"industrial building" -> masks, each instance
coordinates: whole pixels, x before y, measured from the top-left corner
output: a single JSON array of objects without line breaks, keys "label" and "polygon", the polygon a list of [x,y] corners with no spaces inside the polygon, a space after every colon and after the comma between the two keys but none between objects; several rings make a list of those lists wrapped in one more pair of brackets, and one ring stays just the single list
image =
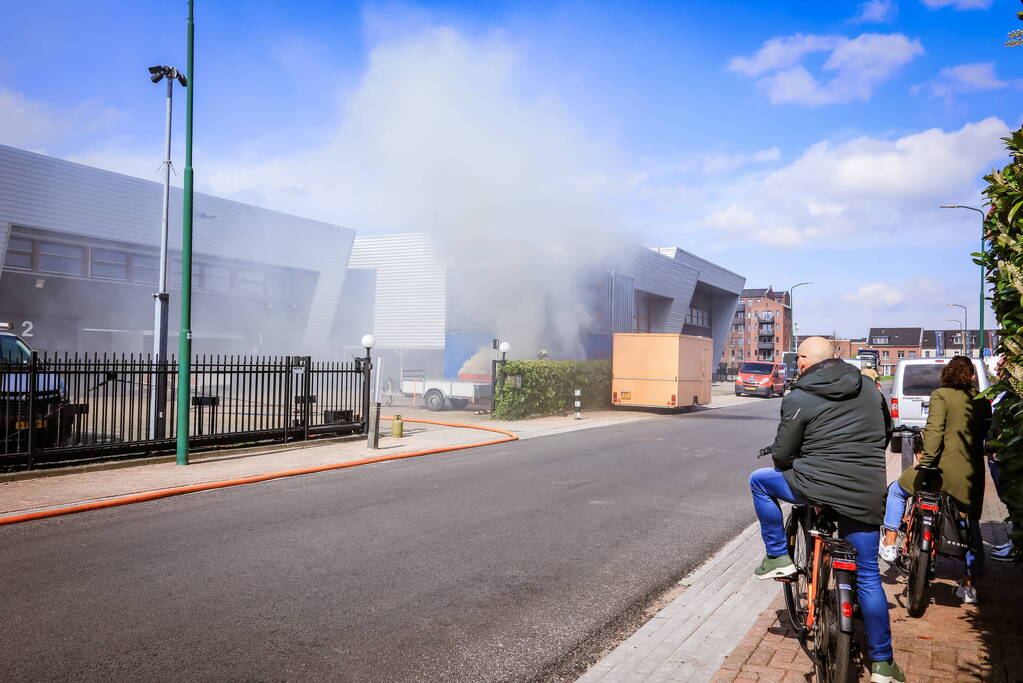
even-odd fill
[{"label": "industrial building", "polygon": [[[309,354],[322,358],[347,358],[364,353],[359,341],[366,332],[374,333],[385,376],[397,381],[403,368],[441,377],[463,375],[470,360],[488,374],[492,339],[502,333],[515,348],[514,357],[531,357],[539,350],[528,345],[550,344],[553,358],[604,358],[610,355],[612,332],[663,332],[713,337],[715,359],[722,354],[744,278],[679,248],[624,247],[613,257],[586,264],[578,286],[582,311],[566,345],[564,324],[558,341],[529,341],[515,328],[501,332],[486,304],[470,300],[483,278],[515,279],[514,265],[501,262],[451,268],[444,266],[426,234],[356,235],[349,229],[199,193],[194,197],[193,349],[196,354]],[[157,280],[163,184],[0,145],[0,317],[39,350],[146,353],[152,349],[153,299]],[[171,188],[170,255],[171,351],[175,350],[179,313],[182,190]],[[519,310],[520,316],[550,321],[566,314],[553,305],[547,311]]]},{"label": "industrial building", "polygon": [[[10,147],[0,145],[0,321],[14,323],[15,330],[40,350],[145,353],[152,349],[153,299],[157,281],[163,184],[106,171]],[[331,341],[344,319],[338,315],[354,232],[345,228],[198,193],[194,195],[193,348],[195,353],[311,353],[323,356],[340,356]],[[169,288],[171,307],[171,351],[176,348],[180,292],[181,189],[171,188]]]},{"label": "industrial building", "polygon": [[[371,309],[358,315],[371,326],[384,364],[383,374],[395,383],[404,370],[435,376],[455,377],[466,374],[466,362],[478,356],[487,362],[476,367],[489,368],[493,339],[499,332],[480,323],[480,317],[466,308],[462,292],[473,288],[480,270],[445,266],[427,235],[419,234],[356,236],[347,279],[349,288],[342,305],[356,307],[358,301],[372,301]],[[745,281],[743,277],[677,247],[650,249],[637,246],[608,263],[592,263],[586,285],[589,313],[586,324],[579,331],[578,347],[551,354],[555,358],[609,358],[612,332],[683,333],[711,337],[714,342],[714,359],[722,356],[736,304]],[[512,344],[515,357],[532,357],[539,349],[522,347],[513,330],[503,336]],[[493,278],[501,264],[490,264],[485,272]],[[354,350],[357,336],[345,340]]]}]

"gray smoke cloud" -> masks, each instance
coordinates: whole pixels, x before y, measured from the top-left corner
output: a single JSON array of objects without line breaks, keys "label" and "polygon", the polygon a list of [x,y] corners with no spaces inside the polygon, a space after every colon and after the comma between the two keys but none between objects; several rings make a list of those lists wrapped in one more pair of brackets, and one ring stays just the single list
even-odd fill
[{"label": "gray smoke cloud", "polygon": [[427,232],[444,264],[461,272],[454,296],[458,308],[480,331],[491,331],[514,343],[513,355],[529,356],[542,346],[568,356],[579,352],[579,333],[591,324],[588,287],[595,272],[623,250],[626,240],[609,198],[616,166],[614,152],[594,141],[557,97],[527,83],[525,68],[515,48],[496,34],[475,39],[449,27],[427,26],[382,40],[371,52],[365,74],[340,113],[332,131],[315,150],[277,159],[216,165],[207,176],[210,191],[350,226],[361,232]]}]

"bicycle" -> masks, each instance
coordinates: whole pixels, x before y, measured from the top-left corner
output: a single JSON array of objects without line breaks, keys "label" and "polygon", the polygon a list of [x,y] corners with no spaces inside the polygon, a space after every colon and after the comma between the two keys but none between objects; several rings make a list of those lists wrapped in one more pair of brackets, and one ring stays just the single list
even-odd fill
[{"label": "bicycle", "polygon": [[[947,510],[958,510],[957,503],[947,494],[935,489],[936,480],[942,471],[939,467],[916,465],[915,469],[923,473],[919,488],[907,504],[896,540],[899,553],[893,565],[899,571],[907,576],[907,613],[914,618],[922,616],[928,603],[926,596],[928,586],[934,578],[936,561],[939,556],[961,557],[969,545],[969,538],[965,543],[961,538],[949,539],[943,535],[942,521],[945,517]],[[921,430],[917,427],[898,427],[895,431],[916,436]],[[955,554],[941,551],[955,548]],[[914,440],[904,438],[903,442]]]},{"label": "bicycle", "polygon": [[[813,661],[816,681],[844,683],[853,679],[853,615],[857,610],[855,549],[849,542],[837,537],[838,521],[836,513],[825,505],[793,505],[785,524],[789,553],[797,569],[795,576],[781,579],[788,615],[802,646]],[[764,448],[758,457],[770,454],[770,448]]]}]

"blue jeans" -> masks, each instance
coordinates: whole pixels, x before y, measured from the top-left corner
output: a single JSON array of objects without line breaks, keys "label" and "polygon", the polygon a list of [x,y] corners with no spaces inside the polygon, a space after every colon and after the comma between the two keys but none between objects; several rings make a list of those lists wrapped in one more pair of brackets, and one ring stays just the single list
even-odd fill
[{"label": "blue jeans", "polygon": [[[906,501],[914,494],[905,491],[896,479],[888,488],[883,526],[887,530],[898,531],[905,512]],[[970,517],[968,521],[971,543],[965,557],[965,576],[983,576],[983,542],[978,519]]]},{"label": "blue jeans", "polygon": [[[886,661],[893,658],[887,598],[883,590],[877,556],[879,533],[878,528],[839,515],[839,535],[850,543],[855,549],[857,566],[857,596],[865,628],[868,647],[868,655],[872,661]],[[762,468],[753,472],[749,479],[754,505],[761,527],[762,536],[769,555],[783,555],[788,552],[782,512],[778,501],[802,504],[807,502],[794,494],[781,472],[774,468]]]}]

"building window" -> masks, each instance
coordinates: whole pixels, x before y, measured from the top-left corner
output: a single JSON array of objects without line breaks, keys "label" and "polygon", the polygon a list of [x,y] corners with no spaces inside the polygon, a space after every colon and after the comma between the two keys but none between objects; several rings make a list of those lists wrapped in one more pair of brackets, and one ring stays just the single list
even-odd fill
[{"label": "building window", "polygon": [[916,352],[914,351],[909,351],[908,353],[908,357],[911,359],[915,359],[917,356]]},{"label": "building window", "polygon": [[704,309],[696,307],[689,307],[684,322],[687,324],[703,327],[710,327],[709,316],[709,312]]},{"label": "building window", "polygon": [[889,360],[889,351],[885,350],[883,351],[882,352],[882,359],[887,360]]},{"label": "building window", "polygon": [[156,257],[146,256],[138,254],[131,254],[131,281],[153,284],[157,284],[159,272],[159,262]]},{"label": "building window", "polygon": [[38,269],[42,272],[46,272],[71,275],[84,275],[84,247],[59,243],[39,241],[38,246]]},{"label": "building window", "polygon": [[871,339],[871,344],[875,345],[879,345],[879,344],[883,345],[889,343],[889,336],[876,336]]},{"label": "building window", "polygon": [[91,252],[91,277],[124,280],[129,280],[129,255],[124,252],[94,248]]},{"label": "building window", "polygon": [[203,270],[203,287],[210,291],[214,291],[223,292],[231,290],[231,272],[227,267],[206,265]]},{"label": "building window", "polygon": [[266,295],[266,278],[265,273],[259,271],[237,270],[235,273],[235,290],[241,293],[260,295]]},{"label": "building window", "polygon": [[897,356],[899,359],[903,359],[905,356],[905,352],[903,351],[899,351],[897,352]]},{"label": "building window", "polygon": [[20,268],[31,270],[33,267],[33,245],[32,240],[19,237],[11,236],[8,242],[6,258],[4,264],[5,267]]}]

